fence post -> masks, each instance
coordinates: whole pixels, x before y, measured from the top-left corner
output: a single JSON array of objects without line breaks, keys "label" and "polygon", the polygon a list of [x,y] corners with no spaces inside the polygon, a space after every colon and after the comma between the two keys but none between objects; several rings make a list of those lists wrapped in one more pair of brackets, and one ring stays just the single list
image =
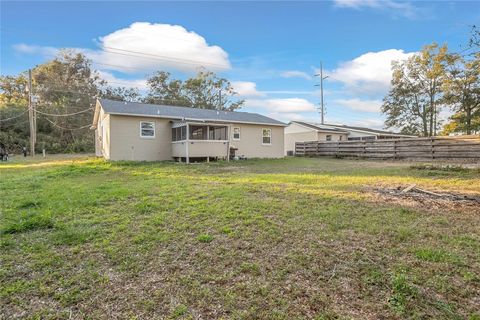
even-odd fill
[{"label": "fence post", "polygon": [[394,160],[398,159],[397,158],[397,151],[396,144],[397,146],[397,141],[395,138],[394,143],[394,148],[393,146],[394,150]]},{"label": "fence post", "polygon": [[431,158],[434,159],[435,159],[435,158],[434,151],[435,153],[434,146],[434,137],[431,137]]}]

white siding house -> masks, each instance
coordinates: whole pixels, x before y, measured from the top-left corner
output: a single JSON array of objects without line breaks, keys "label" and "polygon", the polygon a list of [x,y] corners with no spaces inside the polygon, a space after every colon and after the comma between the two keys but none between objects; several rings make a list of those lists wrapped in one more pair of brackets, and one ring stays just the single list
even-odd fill
[{"label": "white siding house", "polygon": [[280,158],[284,156],[284,123],[259,114],[243,112],[232,112],[183,107],[126,102],[103,99],[97,101],[93,123],[91,129],[95,130],[95,140],[96,154],[110,160],[156,161],[173,159],[188,162],[192,160],[229,159],[233,154],[249,158]]}]

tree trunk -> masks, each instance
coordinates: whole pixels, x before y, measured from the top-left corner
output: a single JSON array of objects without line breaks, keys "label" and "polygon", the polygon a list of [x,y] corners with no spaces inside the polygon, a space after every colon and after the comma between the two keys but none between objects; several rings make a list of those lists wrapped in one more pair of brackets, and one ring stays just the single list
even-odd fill
[{"label": "tree trunk", "polygon": [[429,136],[432,136],[433,134],[434,116],[434,104],[433,97],[431,94],[430,99],[430,104],[429,113],[430,118],[429,131]]},{"label": "tree trunk", "polygon": [[469,135],[470,135],[472,130],[471,125],[472,116],[471,113],[472,110],[471,110],[470,106],[467,106],[466,109],[466,134]]}]

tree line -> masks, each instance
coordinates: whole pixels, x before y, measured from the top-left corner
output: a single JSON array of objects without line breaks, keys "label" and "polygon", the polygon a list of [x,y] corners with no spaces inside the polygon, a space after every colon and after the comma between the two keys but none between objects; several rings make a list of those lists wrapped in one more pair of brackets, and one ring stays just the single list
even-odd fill
[{"label": "tree line", "polygon": [[[391,89],[383,100],[382,111],[386,115],[385,127],[390,128],[400,128],[402,133],[424,136],[434,136],[438,134],[469,134],[480,133],[480,32],[478,28],[473,26],[470,39],[466,47],[460,52],[449,52],[447,44],[440,46],[435,43],[426,46],[418,53],[403,61],[396,61],[392,63],[392,72]],[[450,110],[454,113],[449,119],[447,123],[443,123],[439,116],[443,110]]]},{"label": "tree line", "polygon": [[[44,149],[50,152],[91,152],[94,148],[93,132],[89,128],[93,117],[95,98],[104,98],[119,100],[233,111],[241,108],[245,101],[236,98],[236,92],[229,81],[205,70],[201,70],[194,76],[185,80],[175,79],[169,72],[157,71],[147,77],[147,88],[143,93],[137,88],[112,86],[98,74],[84,54],[70,50],[61,50],[56,57],[32,69],[33,90],[37,113],[37,151]],[[381,110],[386,117],[385,128],[399,128],[402,133],[424,136],[455,133],[469,134],[480,133],[480,31],[474,26],[465,49],[460,52],[450,52],[447,45],[430,44],[426,46],[418,53],[403,61],[397,61],[392,64],[391,88],[384,99]],[[0,141],[11,153],[29,145],[28,94],[28,71],[9,76],[0,76]],[[443,110],[452,110],[454,115],[444,124],[440,116]]]},{"label": "tree line", "polygon": [[[141,93],[138,88],[118,87],[110,85],[106,80],[102,79],[97,71],[92,67],[92,63],[84,54],[70,50],[62,50],[51,60],[32,68],[32,85],[37,113],[37,151],[45,150],[52,153],[77,152],[92,152],[94,148],[93,131],[88,129],[92,122],[96,98],[106,98],[114,100],[183,106],[192,106],[200,108],[232,111],[242,107],[244,101],[236,98],[236,93],[229,81],[205,70],[200,70],[195,76],[185,80],[174,79],[169,72],[158,71],[147,77],[147,91]],[[0,142],[11,152],[19,152],[21,148],[29,146],[28,95],[28,71],[13,75],[0,77]]]}]

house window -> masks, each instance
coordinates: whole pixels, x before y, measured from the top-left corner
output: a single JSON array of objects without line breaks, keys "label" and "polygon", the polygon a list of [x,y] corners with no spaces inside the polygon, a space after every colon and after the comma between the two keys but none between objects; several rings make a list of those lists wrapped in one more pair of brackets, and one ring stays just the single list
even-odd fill
[{"label": "house window", "polygon": [[332,135],[326,135],[326,141],[332,141]]},{"label": "house window", "polygon": [[271,129],[262,129],[262,144],[267,145],[271,144]]},{"label": "house window", "polygon": [[342,141],[343,140],[343,136],[340,135],[339,137],[339,141]]},{"label": "house window", "polygon": [[233,130],[233,140],[240,140],[240,128],[238,127],[234,127]]},{"label": "house window", "polygon": [[155,123],[153,122],[140,122],[140,136],[143,138],[155,138]]},{"label": "house window", "polygon": [[209,129],[209,140],[227,140],[227,128],[225,127],[214,126],[210,126]]}]

